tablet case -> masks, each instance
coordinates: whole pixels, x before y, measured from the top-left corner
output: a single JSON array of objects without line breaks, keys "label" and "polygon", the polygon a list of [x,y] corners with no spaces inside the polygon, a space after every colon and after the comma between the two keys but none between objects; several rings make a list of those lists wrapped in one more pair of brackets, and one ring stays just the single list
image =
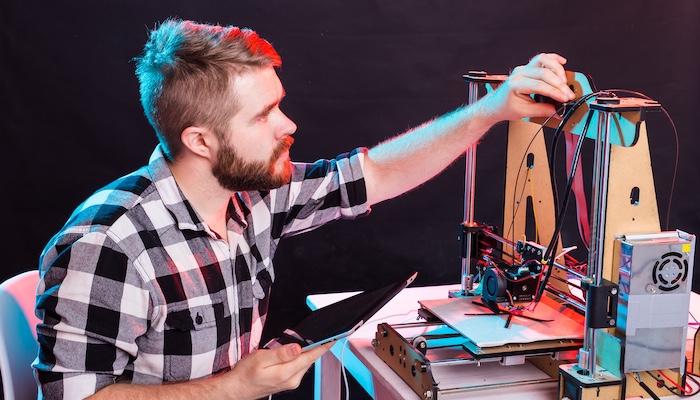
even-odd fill
[{"label": "tablet case", "polygon": [[381,308],[416,278],[418,272],[414,272],[407,278],[377,289],[363,292],[316,310],[297,324],[285,330],[279,337],[268,342],[264,348],[275,348],[288,343],[299,343],[305,351],[318,345],[350,335],[366,322]]}]

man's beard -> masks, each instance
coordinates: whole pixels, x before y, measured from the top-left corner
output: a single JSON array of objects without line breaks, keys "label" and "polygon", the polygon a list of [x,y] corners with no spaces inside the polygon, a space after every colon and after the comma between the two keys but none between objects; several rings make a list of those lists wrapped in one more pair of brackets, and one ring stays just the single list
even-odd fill
[{"label": "man's beard", "polygon": [[282,154],[291,147],[294,140],[291,136],[287,136],[274,150],[268,161],[255,161],[249,162],[241,159],[232,146],[224,142],[218,154],[216,164],[211,171],[222,187],[232,191],[264,191],[278,188],[288,183],[291,178],[291,164],[287,162],[279,173],[275,173],[275,165]]}]

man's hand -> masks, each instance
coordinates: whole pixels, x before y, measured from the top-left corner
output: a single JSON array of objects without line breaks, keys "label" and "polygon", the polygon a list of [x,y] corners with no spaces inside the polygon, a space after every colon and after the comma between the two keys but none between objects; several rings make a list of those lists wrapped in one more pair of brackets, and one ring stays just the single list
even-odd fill
[{"label": "man's hand", "polygon": [[568,86],[565,71],[563,66],[566,62],[565,58],[557,54],[551,53],[549,54],[540,54],[531,59],[527,65],[516,67],[505,82],[495,91],[483,99],[481,109],[495,119],[493,123],[506,120],[516,120],[531,117],[548,117],[555,113],[554,107],[550,104],[536,103],[530,95],[537,94],[551,98],[562,103],[572,100],[575,96],[573,92]]},{"label": "man's hand", "polygon": [[290,390],[298,387],[304,374],[316,360],[331,348],[334,343],[328,343],[302,353],[300,346],[296,344],[289,344],[273,349],[260,349],[248,355],[236,364],[232,370],[218,377],[225,393],[231,394],[231,399],[255,399],[267,396],[271,394],[286,390]]},{"label": "man's hand", "polygon": [[568,86],[563,65],[567,60],[556,54],[539,54],[526,65],[515,68],[509,77],[500,87],[472,105],[460,108],[424,124],[370,149],[365,161],[364,168],[369,205],[397,196],[423,183],[440,172],[479,140],[487,130],[500,121],[515,120],[531,117],[547,117],[555,113],[554,105],[535,102],[531,95],[535,94],[548,97],[563,103],[573,99],[575,95]]},{"label": "man's hand", "polygon": [[254,400],[275,393],[298,387],[304,374],[316,360],[332,347],[333,341],[303,353],[298,344],[288,344],[272,350],[261,349],[247,355],[229,371],[209,378],[185,382],[157,385],[114,384],[106,387],[95,394],[91,399],[146,399],[150,400],[163,399],[191,399],[196,398],[230,400]]}]

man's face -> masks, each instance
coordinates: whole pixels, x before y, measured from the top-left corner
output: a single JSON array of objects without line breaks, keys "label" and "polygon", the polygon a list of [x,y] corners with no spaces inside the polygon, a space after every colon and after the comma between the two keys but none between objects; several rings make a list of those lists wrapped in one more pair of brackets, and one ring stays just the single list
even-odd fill
[{"label": "man's face", "polygon": [[222,187],[232,191],[255,190],[270,190],[288,183],[291,177],[291,161],[289,155],[289,149],[294,141],[291,135],[296,131],[296,125],[280,110],[279,105],[284,95],[281,83],[272,67],[254,69],[237,78],[234,84],[237,100],[241,108],[230,121],[228,131],[218,150],[216,162],[211,171]]}]

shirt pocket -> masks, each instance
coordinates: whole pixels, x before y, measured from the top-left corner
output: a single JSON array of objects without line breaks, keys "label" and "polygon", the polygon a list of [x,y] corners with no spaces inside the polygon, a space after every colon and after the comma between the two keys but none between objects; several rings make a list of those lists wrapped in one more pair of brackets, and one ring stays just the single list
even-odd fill
[{"label": "shirt pocket", "polygon": [[223,302],[175,310],[169,310],[165,320],[164,335],[164,376],[166,381],[180,381],[204,377],[223,369],[230,369],[228,354],[232,330],[231,317]]}]

